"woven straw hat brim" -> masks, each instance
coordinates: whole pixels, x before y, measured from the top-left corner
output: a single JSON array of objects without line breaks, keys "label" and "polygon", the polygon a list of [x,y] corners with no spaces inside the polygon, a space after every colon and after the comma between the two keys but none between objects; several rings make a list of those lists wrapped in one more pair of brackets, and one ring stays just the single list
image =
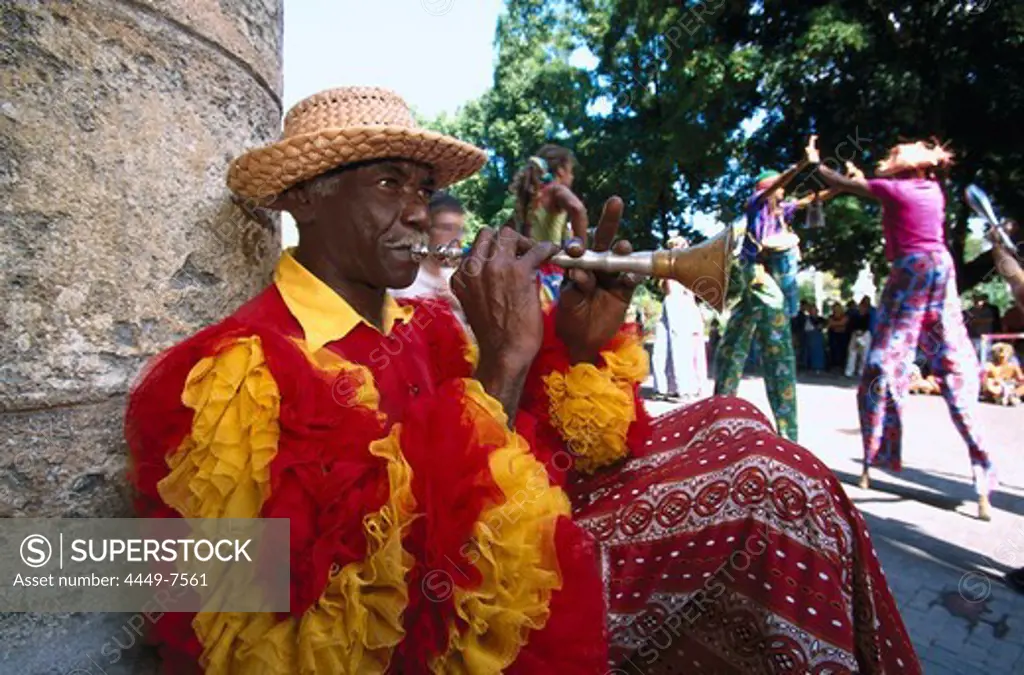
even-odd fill
[{"label": "woven straw hat brim", "polygon": [[256,200],[269,200],[290,188],[340,166],[374,159],[397,158],[421,162],[433,167],[438,189],[446,187],[476,173],[486,162],[486,154],[480,148],[433,131],[403,127],[393,127],[376,125],[324,129],[290,137],[244,154],[231,163],[228,174],[228,187],[240,197]]}]

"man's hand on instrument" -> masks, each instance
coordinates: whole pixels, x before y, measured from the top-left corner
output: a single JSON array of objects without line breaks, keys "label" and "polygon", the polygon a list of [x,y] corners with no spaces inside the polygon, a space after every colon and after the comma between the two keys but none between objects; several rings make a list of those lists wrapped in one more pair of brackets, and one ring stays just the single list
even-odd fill
[{"label": "man's hand on instrument", "polygon": [[[640,280],[633,274],[604,273],[578,269],[567,269],[565,277],[568,283],[561,289],[556,314],[556,330],[559,337],[568,347],[573,362],[595,362],[601,350],[618,331],[622,325],[634,291]],[[594,238],[594,250],[598,252],[612,250],[615,254],[626,255],[632,253],[631,243],[623,239],[613,244],[621,219],[624,204],[619,197],[612,197],[605,203]],[[575,240],[566,248],[571,257],[581,257],[586,249],[582,242]]]},{"label": "man's hand on instrument", "polygon": [[862,170],[855,165],[852,161],[847,161],[845,164],[846,171],[846,175],[852,178],[862,180],[866,180],[865,175]]},{"label": "man's hand on instrument", "polygon": [[805,156],[806,160],[809,164],[816,165],[820,163],[820,155],[819,151],[816,147],[817,135],[811,135],[807,145],[805,148]]},{"label": "man's hand on instrument", "polygon": [[558,251],[558,246],[549,242],[538,243],[506,227],[498,231],[486,227],[479,232],[470,251],[452,277],[451,285],[479,345],[480,358],[476,376],[487,392],[499,400],[513,421],[526,374],[540,347],[543,337],[543,322],[539,295],[536,283],[538,267]]}]

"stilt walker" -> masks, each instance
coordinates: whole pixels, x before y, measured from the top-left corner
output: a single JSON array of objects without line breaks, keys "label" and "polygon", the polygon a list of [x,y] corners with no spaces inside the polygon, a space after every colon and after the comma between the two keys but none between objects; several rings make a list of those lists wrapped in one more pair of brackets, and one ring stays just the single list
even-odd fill
[{"label": "stilt walker", "polygon": [[953,421],[968,447],[975,489],[978,495],[979,519],[990,520],[989,492],[995,484],[995,473],[975,418],[980,386],[980,365],[965,327],[958,299],[955,267],[944,240],[945,199],[939,176],[952,164],[952,154],[940,146],[918,142],[896,145],[879,165],[874,179],[866,180],[862,174],[849,178],[822,166],[819,170],[826,183],[838,189],[880,202],[887,257],[893,267],[882,296],[877,332],[872,341],[858,391],[858,401],[865,462],[860,484],[865,489],[870,486],[869,467],[877,466],[899,471],[902,464],[902,403],[908,391],[913,363],[919,345],[930,361],[933,372],[939,380]]},{"label": "stilt walker", "polygon": [[792,441],[798,440],[796,388],[796,365],[789,319],[797,314],[799,301],[796,277],[798,259],[797,238],[787,227],[798,209],[833,196],[835,192],[827,190],[798,200],[784,200],[784,189],[797,174],[811,163],[809,157],[816,152],[813,136],[806,149],[807,157],[782,173],[767,171],[758,176],[754,192],[746,207],[747,231],[740,257],[744,289],[739,303],[733,310],[720,343],[716,360],[716,395],[735,395],[755,337],[759,347],[766,390],[779,433]]},{"label": "stilt walker", "polygon": [[[517,231],[540,242],[549,241],[561,246],[568,245],[573,238],[586,246],[588,225],[586,208],[572,190],[577,162],[575,156],[569,149],[553,144],[546,144],[540,148],[514,177],[509,189],[515,198],[515,210],[512,223]],[[550,262],[542,265],[539,274],[539,288],[544,308],[550,308],[557,300],[564,275],[562,268]]]}]

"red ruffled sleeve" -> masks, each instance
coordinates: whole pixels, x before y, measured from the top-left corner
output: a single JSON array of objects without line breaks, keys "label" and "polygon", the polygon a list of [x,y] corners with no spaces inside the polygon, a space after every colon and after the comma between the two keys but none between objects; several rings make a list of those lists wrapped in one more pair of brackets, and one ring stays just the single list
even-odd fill
[{"label": "red ruffled sleeve", "polygon": [[564,485],[569,463],[576,470],[592,472],[618,462],[640,447],[649,435],[650,419],[639,395],[639,387],[648,374],[648,361],[635,324],[626,324],[601,352],[598,364],[571,364],[567,348],[556,335],[553,308],[545,314],[544,339],[541,349],[530,370],[521,401],[517,424],[531,439],[534,452],[547,466],[552,479]]}]

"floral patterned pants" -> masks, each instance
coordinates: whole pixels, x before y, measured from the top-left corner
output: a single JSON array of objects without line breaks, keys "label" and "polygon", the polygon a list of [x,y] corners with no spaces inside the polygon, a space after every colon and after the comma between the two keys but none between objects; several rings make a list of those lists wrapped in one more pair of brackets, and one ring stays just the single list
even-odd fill
[{"label": "floral patterned pants", "polygon": [[744,272],[747,283],[743,296],[731,315],[717,352],[715,394],[730,396],[736,393],[752,343],[756,336],[760,350],[764,380],[768,397],[780,435],[794,442],[798,440],[796,392],[796,362],[792,342],[790,322],[781,303],[774,302],[753,291],[751,287],[752,273],[748,267]]},{"label": "floral patterned pants", "polygon": [[947,251],[909,254],[894,261],[882,298],[880,321],[873,336],[858,392],[858,403],[866,466],[879,466],[898,471],[901,467],[902,433],[902,402],[908,391],[912,367],[919,346],[930,362],[933,373],[939,381],[954,424],[968,446],[975,487],[979,495],[987,495],[996,480],[991,460],[984,446],[974,414],[980,390],[980,365],[962,319],[953,262]]}]

